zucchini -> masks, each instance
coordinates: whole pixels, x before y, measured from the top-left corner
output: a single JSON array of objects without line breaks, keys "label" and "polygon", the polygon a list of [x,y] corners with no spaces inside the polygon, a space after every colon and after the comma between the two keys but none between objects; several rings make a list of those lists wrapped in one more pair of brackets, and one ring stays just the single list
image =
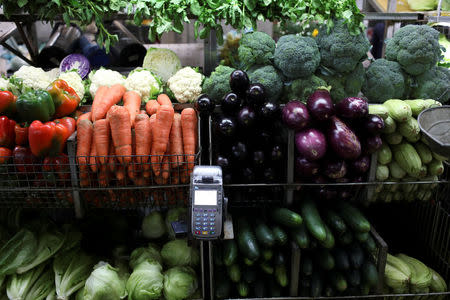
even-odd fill
[{"label": "zucchini", "polygon": [[257,220],[256,223],[255,230],[254,228],[256,238],[257,240],[262,246],[267,247],[272,247],[275,243],[275,239],[273,234],[270,229],[266,224],[259,220]]},{"label": "zucchini", "polygon": [[242,274],[242,278],[246,283],[250,284],[255,282],[257,278],[257,273],[255,269],[255,268],[250,267],[246,267],[243,271]]},{"label": "zucchini", "polygon": [[284,226],[292,228],[296,228],[300,226],[303,222],[303,221],[302,217],[298,214],[286,208],[274,208],[272,212],[272,217],[275,222]]},{"label": "zucchini", "polygon": [[236,283],[240,281],[241,279],[241,273],[238,265],[236,264],[234,264],[227,268],[228,274],[229,277],[231,281]]},{"label": "zucchini", "polygon": [[361,272],[365,283],[369,285],[369,287],[375,287],[378,283],[378,273],[375,265],[370,261],[367,261],[362,265]]},{"label": "zucchini", "polygon": [[272,232],[274,236],[275,242],[280,245],[285,245],[288,240],[288,236],[286,233],[280,226],[276,225],[272,227]]},{"label": "zucchini", "polygon": [[380,164],[385,165],[389,164],[392,160],[392,153],[390,147],[385,143],[384,142],[378,151],[377,156],[377,162]]},{"label": "zucchini", "polygon": [[223,251],[222,247],[218,244],[214,246],[214,265],[219,267],[224,265],[223,260]]},{"label": "zucchini", "polygon": [[225,266],[230,266],[236,262],[238,253],[237,245],[235,241],[236,240],[225,240],[223,243],[223,262]]},{"label": "zucchini", "polygon": [[393,161],[390,161],[392,162],[388,165],[389,169],[389,173],[393,178],[397,179],[401,179],[405,177],[406,176],[406,172],[401,168],[397,162]]},{"label": "zucchini", "polygon": [[260,262],[260,267],[264,273],[271,275],[274,273],[274,269],[273,266],[270,265],[269,262],[262,262],[261,264]]},{"label": "zucchini", "polygon": [[398,99],[391,99],[384,102],[383,105],[387,108],[389,116],[397,122],[406,122],[410,117],[411,119],[412,115],[411,107],[403,101]]},{"label": "zucchini", "polygon": [[396,123],[392,118],[388,116],[385,120],[384,118],[384,127],[381,132],[385,134],[390,134],[395,132],[397,128],[397,124]]},{"label": "zucchini", "polygon": [[313,262],[310,256],[306,254],[302,256],[301,271],[304,276],[310,276],[313,272]]},{"label": "zucchini", "polygon": [[412,113],[413,116],[416,117],[420,114],[420,112],[427,108],[427,104],[424,100],[420,99],[416,99],[414,100],[404,100],[404,102],[410,106]]},{"label": "zucchini", "polygon": [[376,251],[377,249],[377,247],[375,241],[371,235],[369,234],[368,238],[367,239],[362,245],[367,252],[372,253]]},{"label": "zucchini", "polygon": [[404,171],[410,176],[417,178],[419,175],[421,170],[422,164],[421,160],[419,155],[411,144],[407,143],[401,143],[401,144],[393,146],[393,156],[395,160]]},{"label": "zucchini", "polygon": [[[362,242],[360,243],[366,242],[370,235],[369,232],[365,232],[363,233],[357,232],[359,233],[355,233],[354,235],[357,241]],[[401,194],[400,191],[399,193]]]},{"label": "zucchini", "polygon": [[242,218],[238,220],[238,227],[237,240],[239,248],[242,254],[250,260],[253,261],[257,260],[260,256],[260,251],[257,243],[256,238],[250,227],[248,223],[245,219]]},{"label": "zucchini", "polygon": [[359,286],[361,283],[361,272],[357,269],[349,269],[345,274],[346,279],[349,285],[353,287]]},{"label": "zucchini", "polygon": [[343,219],[333,210],[327,209],[324,213],[324,219],[325,221],[331,228],[333,230],[339,235],[343,234],[347,229],[346,225]]},{"label": "zucchini", "polygon": [[368,220],[364,217],[360,210],[353,206],[345,202],[340,202],[339,205],[339,210],[338,212],[342,218],[343,218],[347,225],[355,231],[358,232],[369,232],[370,230],[370,224]]},{"label": "zucchini", "polygon": [[215,297],[218,299],[222,299],[229,298],[230,294],[231,286],[231,284],[228,278],[220,277],[216,279],[215,284]]},{"label": "zucchini", "polygon": [[326,230],[323,222],[320,216],[316,206],[312,199],[304,197],[306,198],[300,203],[300,208],[302,216],[305,220],[306,227],[313,237],[320,241],[325,241],[326,237]]},{"label": "zucchini", "polygon": [[376,171],[376,180],[379,181],[386,181],[389,177],[389,168],[386,166],[382,165],[378,165]]},{"label": "zucchini", "polygon": [[426,164],[430,163],[433,159],[432,153],[429,147],[425,144],[421,142],[418,142],[414,144],[414,146],[422,162],[422,164]]},{"label": "zucchini", "polygon": [[401,143],[403,139],[403,137],[400,133],[396,132],[392,132],[394,133],[384,134],[383,136],[383,140],[387,142],[388,144],[393,145],[397,145]]},{"label": "zucchini", "polygon": [[433,159],[428,165],[427,167],[428,171],[428,175],[433,176],[437,176],[442,175],[444,171],[444,167],[442,161],[437,160]]},{"label": "zucchini", "polygon": [[291,238],[301,249],[305,249],[309,248],[309,240],[310,242],[309,236],[306,229],[304,225],[302,223],[301,227],[293,229],[291,231],[290,236],[291,234]]},{"label": "zucchini", "polygon": [[239,296],[244,298],[248,296],[249,292],[249,287],[247,283],[245,282],[239,282],[237,286]]},{"label": "zucchini", "polygon": [[245,257],[244,258],[244,264],[248,266],[253,266],[255,262],[254,260],[251,260]]},{"label": "zucchini", "polygon": [[264,249],[262,252],[262,256],[264,261],[269,261],[271,260],[273,256],[273,252],[272,249]]},{"label": "zucchini", "polygon": [[338,272],[340,271],[333,270],[329,272],[329,279],[330,283],[335,290],[339,292],[343,292],[347,289],[348,285],[346,280],[342,273]]},{"label": "zucchini", "polygon": [[381,116],[380,117],[384,120],[389,117],[388,111],[386,107],[385,107],[381,104],[370,104],[369,107],[369,114]]},{"label": "zucchini", "polygon": [[275,278],[278,284],[282,287],[286,287],[288,284],[288,277],[286,267],[284,264],[280,264],[275,267]]},{"label": "zucchini", "polygon": [[350,269],[350,265],[349,258],[346,251],[341,248],[335,248],[333,251],[334,260],[335,260],[336,269],[343,271],[348,270]]},{"label": "zucchini", "polygon": [[346,232],[338,237],[339,239],[340,244],[345,246],[351,244],[353,241],[353,234],[349,231]]},{"label": "zucchini", "polygon": [[335,265],[335,261],[333,257],[328,249],[318,249],[316,252],[315,261],[316,259],[316,264],[317,264],[323,269],[328,271],[334,269]]},{"label": "zucchini", "polygon": [[323,287],[323,282],[321,276],[321,274],[317,271],[316,271],[312,274],[311,279],[311,297],[319,297],[322,295]]},{"label": "zucchini", "polygon": [[353,243],[350,247],[349,246],[347,252],[349,256],[349,258],[350,266],[355,269],[359,269],[363,265],[365,257],[364,252],[361,247],[357,243]]},{"label": "zucchini", "polygon": [[322,247],[329,249],[333,248],[335,244],[335,240],[333,234],[327,225],[324,222],[324,226],[326,230],[326,239],[323,241],[319,241]]},{"label": "zucchini", "polygon": [[274,264],[277,265],[284,265],[288,262],[287,261],[285,257],[281,251],[278,251],[274,258]]},{"label": "zucchini", "polygon": [[399,122],[398,128],[398,132],[410,142],[416,142],[420,140],[420,128],[418,123],[416,119],[411,117],[406,122],[400,123]]}]

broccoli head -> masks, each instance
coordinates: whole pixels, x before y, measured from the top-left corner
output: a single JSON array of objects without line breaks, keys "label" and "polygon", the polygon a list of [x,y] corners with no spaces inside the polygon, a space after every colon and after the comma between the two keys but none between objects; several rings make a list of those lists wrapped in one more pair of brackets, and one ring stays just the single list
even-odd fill
[{"label": "broccoli head", "polygon": [[287,102],[295,99],[300,101],[305,102],[312,93],[320,87],[324,87],[328,85],[324,80],[314,75],[307,78],[300,78],[293,81],[291,83],[284,86],[284,92],[283,99]]},{"label": "broccoli head", "polygon": [[426,25],[407,25],[407,26],[400,28],[387,43],[386,46],[385,56],[387,60],[397,61],[408,74],[415,75],[419,75],[432,68],[438,61],[440,56],[439,35],[438,31]]},{"label": "broccoli head", "polygon": [[340,73],[350,72],[355,69],[358,63],[365,58],[370,47],[370,43],[364,33],[361,33],[357,35],[352,35],[349,31],[347,24],[340,20],[335,22],[335,23],[328,33],[325,25],[319,31],[317,38],[317,44],[318,44],[321,56],[321,64]]},{"label": "broccoli head", "polygon": [[233,68],[227,66],[219,65],[215,69],[210,76],[205,79],[202,86],[203,93],[206,93],[215,103],[219,103],[223,96],[230,91],[230,87],[229,83],[231,74],[234,70]]},{"label": "broccoli head", "polygon": [[364,68],[362,64],[363,63],[359,63],[354,70],[348,73],[336,73],[333,75],[325,75],[319,74],[318,76],[323,79],[326,83],[326,85],[331,87],[330,94],[334,102],[338,102],[344,98],[349,97],[353,97],[358,95],[364,82]]},{"label": "broccoli head", "polygon": [[277,69],[270,65],[265,66],[255,66],[248,71],[247,73],[251,82],[254,83],[258,83],[262,84],[265,88],[267,95],[268,100],[276,102],[280,99],[283,89],[283,77],[281,73]]},{"label": "broccoli head", "polygon": [[280,38],[277,44],[274,55],[274,63],[276,67],[280,69],[285,76],[290,79],[310,77],[320,64],[320,53],[316,42],[313,38],[294,35],[285,35]]},{"label": "broccoli head", "polygon": [[450,98],[450,71],[448,68],[435,66],[431,69],[420,75],[415,78],[417,84],[411,88],[411,98],[424,99],[433,99],[441,102],[442,103],[447,103]]},{"label": "broccoli head", "polygon": [[263,32],[251,32],[243,35],[240,41],[240,45],[238,49],[238,56],[241,63],[245,69],[247,69],[254,65],[258,64],[263,65],[270,64],[274,54],[276,44],[274,40],[267,34]]},{"label": "broccoli head", "polygon": [[365,81],[362,90],[364,94],[369,100],[371,102],[381,103],[389,99],[402,99],[405,92],[405,76],[399,63],[393,61],[389,61],[385,59],[377,59],[370,65],[365,74]]}]

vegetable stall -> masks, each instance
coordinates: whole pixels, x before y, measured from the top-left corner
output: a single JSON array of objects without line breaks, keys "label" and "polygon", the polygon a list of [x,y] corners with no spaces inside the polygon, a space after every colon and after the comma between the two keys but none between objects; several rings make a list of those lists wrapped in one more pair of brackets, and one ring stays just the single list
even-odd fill
[{"label": "vegetable stall", "polygon": [[[111,19],[130,19],[148,34],[148,42],[158,41],[167,32],[181,33],[192,19],[195,36],[206,40],[204,56],[216,54],[206,48],[211,40],[224,44],[219,54],[201,67],[185,64],[178,53],[162,45],[149,46],[139,64],[125,70],[109,65],[102,66],[80,46],[50,69],[35,64],[36,53],[30,52],[29,65],[24,65],[0,79],[0,299],[50,299],[228,299],[233,298],[346,299],[350,298],[441,299],[449,298],[450,271],[448,251],[450,240],[450,199],[448,134],[450,89],[450,73],[445,50],[446,34],[433,24],[403,24],[386,43],[383,58],[370,58],[371,44],[366,33],[367,20],[354,1],[233,1],[84,1],[72,2],[4,1],[2,20],[14,20],[25,13],[33,20],[63,20],[67,27],[73,26],[89,32],[88,24],[95,24],[98,31],[88,45],[105,54],[121,42],[110,26]],[[221,166],[225,199],[222,237],[212,240],[192,238],[194,219],[204,232],[214,228],[211,211],[191,212],[191,176],[196,165]],[[277,35],[258,30],[259,21],[274,22],[283,29]],[[238,30],[227,34],[218,19]]]}]

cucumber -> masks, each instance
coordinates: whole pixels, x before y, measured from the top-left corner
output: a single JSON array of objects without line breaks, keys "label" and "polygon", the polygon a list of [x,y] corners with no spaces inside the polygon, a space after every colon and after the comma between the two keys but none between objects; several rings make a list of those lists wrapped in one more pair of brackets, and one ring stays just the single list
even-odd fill
[{"label": "cucumber", "polygon": [[354,231],[361,232],[369,232],[370,230],[370,224],[366,218],[363,215],[360,210],[353,206],[345,202],[340,202],[339,206],[339,210],[338,212],[342,218],[343,218],[347,225],[349,225]]},{"label": "cucumber", "polygon": [[335,244],[335,240],[333,234],[329,228],[325,223],[324,226],[326,230],[326,239],[323,241],[321,242],[320,240],[319,243],[320,243],[322,247],[329,249],[333,248]]},{"label": "cucumber", "polygon": [[273,255],[273,251],[270,249],[264,249],[262,252],[262,256],[265,261],[268,261],[272,259]]},{"label": "cucumber", "polygon": [[243,270],[242,274],[242,278],[246,283],[250,284],[255,282],[257,278],[257,273],[255,269],[256,268],[247,267]]},{"label": "cucumber", "polygon": [[383,135],[383,141],[386,141],[388,144],[393,145],[397,145],[401,143],[403,139],[403,137],[400,133],[396,132],[392,132],[394,133],[384,134]]},{"label": "cucumber", "polygon": [[375,287],[378,283],[378,273],[375,265],[370,261],[366,261],[362,266],[361,268],[361,272],[365,283],[366,283],[371,287]]},{"label": "cucumber", "polygon": [[353,241],[353,236],[351,232],[349,231],[346,232],[340,236],[339,237],[339,241],[341,245],[348,245],[352,243]]},{"label": "cucumber", "polygon": [[284,255],[281,251],[278,251],[275,256],[274,259],[274,264],[277,265],[284,265],[288,262],[287,261]]},{"label": "cucumber", "polygon": [[241,279],[241,273],[238,265],[236,264],[234,264],[227,268],[228,274],[229,277],[231,281],[236,283],[240,281]]},{"label": "cucumber", "polygon": [[255,262],[255,261],[249,259],[245,257],[244,256],[244,260],[243,258],[245,265],[249,266],[253,266]]},{"label": "cucumber", "polygon": [[441,161],[434,159],[427,165],[428,173],[428,175],[433,176],[437,176],[442,175],[444,171],[444,167],[442,161]]},{"label": "cucumber", "polygon": [[387,108],[389,116],[395,120],[397,122],[406,122],[410,117],[411,119],[412,115],[411,107],[403,101],[398,99],[389,99],[384,102],[383,105]]},{"label": "cucumber", "polygon": [[320,241],[325,241],[326,237],[326,229],[315,204],[310,198],[304,198],[300,205],[301,214],[305,220],[306,227],[313,237]]},{"label": "cucumber", "polygon": [[247,297],[249,293],[249,287],[247,283],[245,282],[239,282],[237,286],[238,292],[238,294],[242,297]]},{"label": "cucumber", "polygon": [[335,261],[333,257],[328,249],[318,249],[316,252],[315,261],[316,259],[316,264],[317,264],[323,269],[328,271],[334,269],[335,265]]},{"label": "cucumber", "polygon": [[284,226],[292,228],[296,228],[300,226],[303,222],[303,221],[302,217],[298,214],[286,208],[274,208],[271,215],[274,221]]},{"label": "cucumber", "polygon": [[224,278],[220,277],[221,278],[217,278],[215,282],[215,297],[218,299],[222,299],[229,298],[230,294],[231,286],[231,284],[228,278]]},{"label": "cucumber", "polygon": [[431,162],[433,158],[432,152],[431,151],[429,147],[425,144],[421,142],[418,142],[414,144],[414,146],[421,159],[422,163],[423,164],[427,164]]},{"label": "cucumber", "polygon": [[420,99],[417,99],[413,100],[405,100],[403,101],[411,107],[412,114],[415,118],[416,117],[420,114],[421,111],[425,110],[427,105],[424,100]]},{"label": "cucumber", "polygon": [[355,233],[354,235],[357,241],[362,242],[360,243],[366,242],[370,235],[369,232],[365,232],[363,233],[357,232],[359,233]]},{"label": "cucumber", "polygon": [[301,249],[305,249],[309,248],[309,245],[310,239],[306,229],[304,225],[302,223],[301,227],[293,229],[290,231],[291,238]]},{"label": "cucumber", "polygon": [[348,251],[347,252],[349,256],[350,266],[355,269],[359,269],[363,265],[365,257],[362,248],[356,243],[354,243],[348,247]]},{"label": "cucumber", "polygon": [[336,248],[332,251],[335,262],[336,268],[338,270],[345,271],[350,269],[350,265],[349,258],[346,251],[341,248]]},{"label": "cucumber", "polygon": [[389,168],[386,166],[382,165],[378,165],[376,171],[376,180],[379,181],[386,181],[389,177]]},{"label": "cucumber", "polygon": [[384,125],[385,125],[383,129],[382,128],[382,133],[389,134],[394,133],[396,131],[397,127],[396,122],[391,117],[387,117],[384,121]]},{"label": "cucumber", "polygon": [[388,165],[389,169],[389,172],[392,177],[396,179],[401,179],[405,177],[406,175],[406,173],[400,166],[396,161],[390,161],[392,162]]},{"label": "cucumber", "polygon": [[346,279],[349,285],[355,287],[360,285],[361,283],[361,272],[357,269],[349,269],[345,274]]},{"label": "cucumber", "polygon": [[223,260],[223,250],[221,246],[222,245],[218,245],[214,247],[214,265],[219,267],[224,265]]},{"label": "cucumber", "polygon": [[319,297],[322,295],[323,287],[323,282],[321,276],[321,274],[317,271],[316,271],[312,274],[311,279],[311,293],[310,293],[312,297]]},{"label": "cucumber", "polygon": [[275,239],[273,234],[269,227],[264,223],[261,221],[259,219],[256,223],[255,230],[254,228],[256,238],[257,240],[262,246],[267,247],[272,247],[275,243]]},{"label": "cucumber", "polygon": [[244,256],[253,261],[257,260],[260,256],[260,251],[257,243],[256,238],[250,227],[248,223],[245,219],[242,218],[238,220],[238,227],[237,240],[239,249]]},{"label": "cucumber", "polygon": [[302,261],[301,267],[301,271],[304,276],[310,276],[313,272],[313,262],[310,256],[306,254],[304,255],[303,255],[301,259]]},{"label": "cucumber", "polygon": [[383,106],[383,104],[370,104],[369,107],[369,114],[377,115],[383,119],[384,120],[389,117],[388,111],[386,107]]},{"label": "cucumber", "polygon": [[288,284],[288,277],[286,267],[283,263],[283,265],[277,265],[275,268],[275,278],[278,284],[282,287],[286,287]]},{"label": "cucumber", "polygon": [[287,234],[280,226],[276,225],[272,227],[272,232],[274,236],[275,242],[280,245],[285,245],[288,240],[288,236]]},{"label": "cucumber", "polygon": [[310,249],[315,249],[319,247],[318,242],[316,239],[310,239]]},{"label": "cucumber", "polygon": [[238,251],[237,246],[235,240],[225,240],[223,243],[223,262],[225,266],[230,266],[236,262],[237,258]]},{"label": "cucumber", "polygon": [[270,296],[273,298],[277,298],[282,296],[282,292],[281,288],[277,283],[272,280],[270,280],[269,284]]},{"label": "cucumber", "polygon": [[270,262],[262,262],[260,265],[260,267],[264,273],[271,275],[274,273],[274,268],[268,263]]},{"label": "cucumber", "polygon": [[385,143],[383,143],[377,153],[377,162],[380,164],[385,165],[389,164],[392,160],[392,153],[390,147]]},{"label": "cucumber", "polygon": [[347,229],[346,225],[343,219],[333,210],[325,210],[324,213],[324,219],[325,221],[331,228],[333,230],[339,235],[343,234]]},{"label": "cucumber", "polygon": [[347,289],[348,285],[346,280],[342,273],[338,271],[334,270],[332,270],[331,272],[330,270],[328,277],[331,285],[335,290],[339,292],[343,292]]},{"label": "cucumber", "polygon": [[371,235],[369,235],[368,239],[362,244],[365,249],[370,253],[376,252],[377,248],[375,241]]}]

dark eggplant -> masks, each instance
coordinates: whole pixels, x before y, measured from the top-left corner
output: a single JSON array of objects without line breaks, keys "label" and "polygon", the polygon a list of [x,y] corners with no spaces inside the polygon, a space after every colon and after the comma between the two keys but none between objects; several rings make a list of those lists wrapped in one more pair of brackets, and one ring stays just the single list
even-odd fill
[{"label": "dark eggplant", "polygon": [[337,197],[338,194],[336,190],[332,187],[328,187],[324,186],[325,187],[320,187],[317,191],[317,195],[320,199],[328,201],[333,200]]},{"label": "dark eggplant", "polygon": [[282,146],[278,145],[274,145],[271,150],[270,155],[271,162],[272,161],[281,161],[283,158],[283,151]]},{"label": "dark eggplant", "polygon": [[326,139],[324,135],[321,131],[314,129],[307,129],[300,132],[296,133],[295,138],[295,143],[297,151],[308,160],[313,161],[321,158],[325,155],[327,148],[327,144]]},{"label": "dark eggplant", "polygon": [[253,108],[246,106],[248,107],[244,107],[239,111],[238,115],[238,119],[239,125],[240,125],[245,128],[249,128],[253,126],[255,124],[256,120],[256,114]]},{"label": "dark eggplant", "polygon": [[264,165],[265,161],[265,156],[264,151],[259,150],[252,152],[252,160],[253,166],[257,167],[261,167]]},{"label": "dark eggplant", "polygon": [[236,70],[231,73],[230,78],[230,82],[229,82],[231,90],[235,93],[239,95],[245,95],[245,93],[249,86],[250,82],[250,81],[247,75],[244,71],[240,70]]},{"label": "dark eggplant", "polygon": [[368,103],[365,99],[357,97],[349,97],[345,98],[336,104],[336,112],[338,116],[343,118],[354,119],[363,118],[368,115]]},{"label": "dark eggplant", "polygon": [[331,123],[328,131],[328,141],[330,144],[332,149],[338,157],[351,160],[356,158],[360,156],[361,152],[361,144],[355,133],[348,127],[345,123],[335,116],[332,116],[330,119]]},{"label": "dark eggplant", "polygon": [[236,124],[234,120],[230,118],[226,117],[221,117],[217,122],[217,128],[220,133],[225,136],[230,137],[234,135],[235,133],[236,128]]},{"label": "dark eggplant", "polygon": [[366,173],[369,169],[370,165],[370,157],[367,155],[363,155],[354,160],[349,163],[350,168],[357,174],[362,174]]},{"label": "dark eggplant", "polygon": [[259,118],[263,121],[269,121],[278,120],[280,112],[278,104],[271,102],[265,102],[264,105],[259,108],[258,113]]},{"label": "dark eggplant", "polygon": [[351,181],[354,182],[358,183],[362,182],[366,181],[365,180],[364,176],[360,175],[356,175],[358,176],[354,176]]},{"label": "dark eggplant", "polygon": [[310,125],[310,118],[309,113],[307,108],[304,104],[299,101],[294,100],[287,103],[284,107],[282,111],[282,119],[284,123],[290,128],[296,130],[302,130]]},{"label": "dark eggplant", "polygon": [[314,161],[310,161],[303,157],[299,156],[297,156],[295,162],[295,169],[296,173],[299,177],[306,178],[310,178],[318,174],[319,172],[320,167],[319,163],[318,163]]},{"label": "dark eggplant", "polygon": [[254,183],[255,181],[255,173],[250,167],[246,167],[242,169],[242,178],[245,183]]},{"label": "dark eggplant", "polygon": [[233,177],[231,173],[224,173],[223,178],[223,183],[227,184],[231,184],[233,179]]},{"label": "dark eggplant", "polygon": [[366,119],[364,121],[364,128],[369,132],[372,134],[380,134],[381,132],[384,128],[384,120],[380,117],[377,115],[368,115]]},{"label": "dark eggplant", "polygon": [[234,93],[228,93],[222,98],[221,103],[221,107],[224,112],[227,113],[231,114],[236,112],[239,111],[242,102],[240,97],[238,97],[238,95]]},{"label": "dark eggplant", "polygon": [[344,177],[347,173],[347,164],[342,160],[326,160],[322,163],[323,173],[323,174],[332,179],[336,179]]},{"label": "dark eggplant", "polygon": [[215,105],[214,101],[211,99],[210,99],[208,95],[204,94],[200,95],[195,103],[195,106],[196,110],[203,114],[210,114],[214,111]]},{"label": "dark eggplant", "polygon": [[273,133],[267,130],[261,129],[263,130],[259,130],[256,132],[251,134],[255,136],[253,137],[249,137],[253,139],[254,144],[259,145],[267,146],[273,143]]},{"label": "dark eggplant", "polygon": [[364,152],[368,154],[370,154],[374,153],[379,150],[382,145],[383,142],[380,136],[381,135],[370,135],[372,136],[367,136],[364,141]]},{"label": "dark eggplant", "polygon": [[265,168],[263,172],[263,176],[264,182],[269,182],[267,183],[274,182],[275,182],[276,178],[276,174],[274,170],[271,168]]},{"label": "dark eggplant", "polygon": [[221,155],[218,155],[216,159],[216,165],[220,166],[223,170],[229,169],[231,166],[231,164],[230,159],[225,156]]},{"label": "dark eggplant", "polygon": [[314,92],[314,93],[310,95],[307,101],[307,107],[312,116],[319,121],[323,121],[329,119],[334,113],[334,106],[330,94],[327,90],[319,89]]},{"label": "dark eggplant", "polygon": [[246,159],[247,155],[247,147],[244,143],[240,142],[238,142],[232,146],[231,151],[231,152],[233,159],[240,161],[244,161]]},{"label": "dark eggplant", "polygon": [[325,184],[329,182],[326,177],[322,175],[318,175],[313,178],[313,182],[317,184]]},{"label": "dark eggplant", "polygon": [[262,106],[265,103],[266,99],[266,94],[265,89],[263,85],[258,83],[254,83],[256,84],[250,84],[246,92],[247,101],[249,105],[256,107]]}]

